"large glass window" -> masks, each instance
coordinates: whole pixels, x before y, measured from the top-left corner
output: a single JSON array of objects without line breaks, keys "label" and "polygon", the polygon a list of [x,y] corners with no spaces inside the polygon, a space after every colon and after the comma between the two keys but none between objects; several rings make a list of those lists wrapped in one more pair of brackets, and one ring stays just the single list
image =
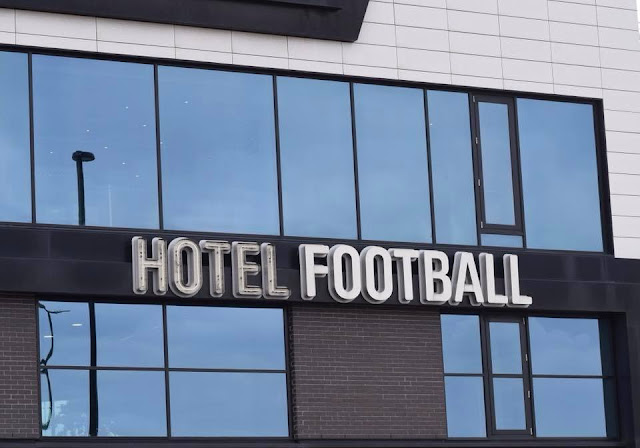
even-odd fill
[{"label": "large glass window", "polygon": [[363,239],[372,240],[431,242],[431,220],[424,95],[422,89],[410,89],[357,83],[354,87],[355,118],[357,141],[358,178],[360,205],[361,235]]},{"label": "large glass window", "polygon": [[527,247],[542,249],[552,249],[602,251],[603,245],[594,123],[593,105],[524,99],[517,100],[521,158],[522,180]]},{"label": "large glass window", "polygon": [[161,437],[169,435],[187,437],[288,437],[287,379],[285,355],[283,310],[279,309],[226,308],[62,302],[40,302],[40,322],[42,435],[46,436]]},{"label": "large glass window", "polygon": [[435,226],[435,239],[437,243],[446,244],[477,245],[477,232],[472,143],[468,94],[428,90],[429,134],[432,166]]},{"label": "large glass window", "polygon": [[350,90],[349,83],[297,78],[277,77],[281,169],[282,175],[283,221],[285,235],[357,239],[354,169]]},{"label": "large glass window", "polygon": [[156,134],[154,88],[154,70],[152,65],[33,55],[33,80],[36,205],[37,221],[43,223],[144,228],[158,228],[159,222],[157,190]]},{"label": "large glass window", "polygon": [[512,436],[550,438],[611,438],[617,435],[615,386],[609,321],[600,319],[558,318],[534,317],[527,319],[509,318],[504,316],[442,315],[441,319],[448,437]]},{"label": "large glass window", "polygon": [[279,217],[273,82],[271,76],[208,70],[202,70],[173,67],[159,67],[158,72],[162,165],[164,224],[167,229],[201,230],[234,233],[279,234]]},{"label": "large glass window", "polygon": [[5,221],[31,222],[31,214],[30,145],[29,88],[28,59],[26,54],[9,52],[0,52],[0,205],[0,220]]},{"label": "large glass window", "polygon": [[537,434],[542,437],[603,437],[615,435],[615,427],[611,418],[615,411],[614,400],[611,395],[613,378],[610,353],[612,348],[609,338],[608,322],[595,319],[529,318],[533,388]]}]

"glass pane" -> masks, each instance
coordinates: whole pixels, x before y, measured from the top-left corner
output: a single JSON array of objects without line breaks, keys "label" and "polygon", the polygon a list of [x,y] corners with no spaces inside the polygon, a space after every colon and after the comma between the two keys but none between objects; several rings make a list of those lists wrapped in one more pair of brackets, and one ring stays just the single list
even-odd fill
[{"label": "glass pane", "polygon": [[169,306],[167,312],[169,359],[170,367],[201,368],[270,369],[285,370],[283,310],[278,309],[221,308],[207,307],[191,307]]},{"label": "glass pane", "polygon": [[507,104],[480,102],[478,106],[481,144],[481,151],[485,216],[488,224],[515,225],[512,167],[509,126],[509,112]]},{"label": "glass pane", "polygon": [[164,367],[164,350],[162,306],[138,305],[103,304],[95,304],[96,320],[97,352],[97,362],[99,366],[142,367]]},{"label": "glass pane", "polygon": [[521,342],[520,337],[520,326],[518,323],[504,322],[490,322],[490,340],[491,350],[492,372],[495,374],[518,374],[522,373]]},{"label": "glass pane", "polygon": [[520,236],[509,235],[493,234],[481,234],[481,242],[482,246],[506,247],[513,248],[523,248],[523,238]]},{"label": "glass pane", "polygon": [[51,436],[67,437],[76,436],[89,436],[89,380],[88,371],[60,370],[49,370],[41,374],[42,436]]},{"label": "glass pane", "polygon": [[46,365],[71,366],[88,366],[90,362],[90,340],[89,309],[87,303],[60,302],[40,302],[39,315],[40,359],[46,361]]},{"label": "glass pane", "polygon": [[428,91],[429,132],[432,167],[436,242],[442,244],[477,245],[475,197],[470,124],[469,99],[467,93]]},{"label": "glass pane", "polygon": [[278,99],[284,230],[286,235],[320,237],[357,238],[353,152],[351,118],[350,91],[348,83],[294,78],[278,77]]},{"label": "glass pane", "polygon": [[285,437],[289,436],[288,425],[286,374],[242,373],[216,373],[172,372],[170,376],[171,422],[173,436],[220,437]]},{"label": "glass pane", "polygon": [[31,187],[29,101],[29,86],[28,63],[26,54],[9,52],[0,52],[0,115],[0,221],[8,221],[31,222]]},{"label": "glass pane", "polygon": [[607,437],[603,389],[603,383],[601,379],[534,378],[533,383],[536,428],[538,437]]},{"label": "glass pane", "polygon": [[496,425],[496,430],[527,430],[525,413],[523,380],[519,378],[494,378],[493,383],[493,394],[495,411]]},{"label": "glass pane", "polygon": [[573,375],[602,375],[602,366],[600,352],[600,337],[598,319],[546,318],[529,318],[529,324],[532,370],[534,374]]},{"label": "glass pane", "polygon": [[373,240],[431,242],[431,227],[428,166],[425,121],[424,94],[422,90],[364,84],[356,84],[354,88],[357,140],[361,227],[363,239]]},{"label": "glass pane", "polygon": [[478,316],[458,315],[441,315],[441,321],[444,367],[445,373],[482,373],[482,364],[480,338],[479,320]]},{"label": "glass pane", "polygon": [[279,217],[273,88],[272,76],[170,67],[159,67],[159,91],[164,217],[165,227],[170,229],[201,230],[235,233],[279,234]]},{"label": "glass pane", "polygon": [[78,164],[83,170],[86,217],[86,225],[147,228],[158,228],[158,215],[155,110],[153,65],[34,55],[33,61],[34,128],[37,222],[60,224],[79,224],[83,205],[78,200],[78,184],[81,178],[77,170]]},{"label": "glass pane", "polygon": [[445,377],[445,388],[447,423],[448,433],[448,437],[486,437],[486,432],[485,411],[483,381],[482,377]]},{"label": "glass pane", "polygon": [[167,436],[165,372],[99,371],[97,377],[98,387],[99,424],[98,429],[98,436]]},{"label": "glass pane", "polygon": [[587,104],[565,103],[537,100],[517,99],[525,219],[528,248],[603,251],[593,108]]}]

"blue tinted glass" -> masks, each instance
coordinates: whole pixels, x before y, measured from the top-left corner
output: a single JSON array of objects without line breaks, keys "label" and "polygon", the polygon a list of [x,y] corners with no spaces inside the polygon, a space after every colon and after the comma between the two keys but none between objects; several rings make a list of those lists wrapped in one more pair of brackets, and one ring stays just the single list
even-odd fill
[{"label": "blue tinted glass", "polygon": [[521,236],[508,235],[496,234],[481,234],[481,244],[484,246],[504,247],[519,248],[523,248],[523,240]]},{"label": "blue tinted glass", "polygon": [[272,76],[170,67],[159,67],[159,92],[164,220],[166,228],[238,233],[279,234],[279,218],[273,87]]},{"label": "blue tinted glass", "polygon": [[506,104],[480,102],[478,106],[479,116],[483,185],[485,215],[487,223],[509,225],[515,225],[515,219],[510,139],[509,128],[509,110]]},{"label": "blue tinted glass", "polygon": [[164,367],[163,319],[161,306],[141,305],[95,304],[96,322],[97,350],[97,362],[98,366],[143,367]]},{"label": "blue tinted glass", "polygon": [[121,371],[99,371],[97,375],[98,391],[98,436],[166,436],[166,404],[165,373],[159,371],[155,372]]},{"label": "blue tinted glass", "polygon": [[486,431],[483,377],[445,377],[445,388],[447,423],[448,433],[448,437],[486,437]]},{"label": "blue tinted glass", "polygon": [[517,99],[524,206],[528,248],[602,251],[603,247],[596,156],[593,109],[591,105],[537,100]]},{"label": "blue tinted glass", "polygon": [[217,373],[171,372],[170,378],[171,427],[173,436],[220,437],[285,437],[289,436],[288,421],[286,376],[282,374],[248,373]]},{"label": "blue tinted glass", "polygon": [[83,166],[86,218],[86,225],[153,228],[158,226],[158,216],[155,111],[153,66],[149,65],[35,55],[33,59],[34,127],[37,222],[61,224],[79,224],[81,205],[78,200],[78,176],[76,163],[71,157],[78,151],[92,154],[96,160],[79,162]]},{"label": "blue tinted glass", "polygon": [[206,307],[191,307],[169,306],[167,310],[167,325],[170,367],[201,368],[270,369],[281,370],[285,369],[284,349],[284,332],[283,313],[281,309],[222,308]]},{"label": "blue tinted glass", "polygon": [[30,138],[29,111],[29,84],[27,55],[22,53],[0,52],[0,114],[0,221],[31,222]]},{"label": "blue tinted glass", "polygon": [[68,437],[75,436],[88,436],[89,428],[89,371],[59,370],[46,370],[41,376],[41,402],[42,424],[42,436],[49,436]]},{"label": "blue tinted glass", "polygon": [[482,364],[480,340],[479,320],[478,316],[458,315],[441,315],[441,321],[444,367],[445,373],[482,373]]},{"label": "blue tinted glass", "polygon": [[492,372],[496,374],[518,374],[522,373],[521,343],[520,340],[520,326],[518,323],[496,322],[490,322],[490,338],[491,352]]},{"label": "blue tinted glass", "polygon": [[89,309],[87,303],[60,302],[40,302],[39,317],[40,359],[45,360],[47,365],[75,366],[88,366],[90,361],[90,342]]},{"label": "blue tinted glass", "polygon": [[494,378],[493,383],[493,393],[496,424],[496,430],[522,430],[526,429],[526,423],[524,401],[523,379],[519,378]]},{"label": "blue tinted glass", "polygon": [[537,435],[541,437],[606,437],[606,426],[603,381],[599,379],[534,378],[533,385],[535,416]]},{"label": "blue tinted glass", "polygon": [[321,237],[357,238],[353,152],[349,83],[294,78],[278,77],[278,99],[284,230],[286,235]]},{"label": "blue tinted glass", "polygon": [[581,375],[602,375],[602,366],[600,352],[600,337],[598,319],[544,318],[529,318],[529,324],[532,370],[534,374]]},{"label": "blue tinted glass", "polygon": [[468,96],[466,93],[428,91],[429,129],[433,181],[434,211],[437,243],[447,244],[477,245],[477,237],[474,181]]},{"label": "blue tinted glass", "polygon": [[354,90],[357,143],[361,225],[362,239],[377,240],[431,242],[431,227],[428,168],[424,105],[424,95],[423,90],[361,84],[356,84]]}]

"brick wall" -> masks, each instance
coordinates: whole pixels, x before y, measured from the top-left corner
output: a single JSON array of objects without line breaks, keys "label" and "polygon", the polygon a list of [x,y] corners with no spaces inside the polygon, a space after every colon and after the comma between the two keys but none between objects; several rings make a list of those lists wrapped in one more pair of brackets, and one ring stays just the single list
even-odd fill
[{"label": "brick wall", "polygon": [[35,300],[26,298],[0,298],[0,438],[34,438],[39,436],[39,430],[37,356],[37,336]]},{"label": "brick wall", "polygon": [[316,307],[308,306],[293,307],[289,315],[293,393],[294,435],[302,439],[325,438],[407,439],[416,438],[430,439],[446,437],[446,431],[439,313],[429,310],[395,310],[372,308]]}]

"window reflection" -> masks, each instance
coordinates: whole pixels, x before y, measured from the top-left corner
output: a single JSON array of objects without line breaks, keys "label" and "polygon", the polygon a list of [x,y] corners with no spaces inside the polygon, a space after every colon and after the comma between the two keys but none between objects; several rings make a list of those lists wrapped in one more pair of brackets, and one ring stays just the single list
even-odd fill
[{"label": "window reflection", "polygon": [[[80,224],[84,210],[86,225],[99,226],[158,228],[155,103],[154,95],[153,66],[118,62],[33,55],[34,134],[37,222],[60,224]],[[72,157],[75,153],[84,153],[85,157]],[[84,204],[79,196],[84,190]]]},{"label": "window reflection", "polygon": [[283,314],[282,309],[266,309],[195,307],[169,306],[167,310],[167,318],[169,359],[171,367],[253,369],[285,369],[284,355]]},{"label": "window reflection", "polygon": [[115,371],[98,371],[98,378],[98,412],[99,420],[98,435],[111,437],[116,436],[167,436],[166,424],[165,379],[165,372]]},{"label": "window reflection", "polygon": [[284,77],[277,79],[280,140],[284,231],[286,235],[317,237],[357,238],[355,201],[355,190],[350,95],[349,83]]},{"label": "window reflection", "polygon": [[288,437],[286,378],[284,374],[246,373],[172,372],[170,376],[171,390],[171,410],[172,436],[225,437]]},{"label": "window reflection", "polygon": [[453,315],[441,315],[442,340],[443,346],[444,367],[445,373],[482,373],[482,358],[480,342],[480,337],[479,320],[478,316]]},{"label": "window reflection", "polygon": [[524,430],[527,428],[526,424],[523,381],[521,378],[493,378],[493,390],[495,414],[495,422],[497,430]]},{"label": "window reflection", "polygon": [[429,134],[432,166],[435,223],[436,227],[436,242],[442,244],[477,245],[476,213],[470,124],[469,99],[468,94],[462,93],[435,91],[428,91]]},{"label": "window reflection", "polygon": [[30,140],[29,107],[28,62],[26,54],[10,52],[0,52],[0,119],[0,221],[31,222]]},{"label": "window reflection", "polygon": [[61,302],[39,302],[39,313],[40,359],[47,365],[78,366],[89,366],[90,345],[89,308],[87,303]]},{"label": "window reflection", "polygon": [[492,365],[492,373],[497,374],[522,374],[522,364],[520,334],[520,324],[512,322],[490,322],[489,326],[490,334],[491,357]]},{"label": "window reflection", "polygon": [[98,356],[97,361],[99,366],[163,367],[164,363],[163,332],[163,324],[162,307],[157,305],[131,305],[109,304],[95,304],[96,319],[97,351]]},{"label": "window reflection", "polygon": [[89,436],[89,418],[88,371],[60,370],[49,370],[41,375],[41,398],[42,436],[70,437]]},{"label": "window reflection", "polygon": [[279,234],[278,186],[276,160],[273,82],[271,76],[173,67],[159,67],[159,97],[163,182],[164,223],[166,228],[238,233]]},{"label": "window reflection", "polygon": [[447,429],[449,437],[486,437],[486,429],[483,379],[481,376],[459,377],[449,376],[445,378],[445,390],[447,421]]},{"label": "window reflection", "polygon": [[517,99],[524,208],[528,248],[593,251],[602,251],[603,247],[601,223],[593,107],[591,105],[526,99]]},{"label": "window reflection", "polygon": [[355,84],[354,88],[355,116],[357,141],[361,228],[363,239],[397,241],[431,242],[431,226],[428,167],[424,104],[424,94],[422,90],[364,84]]}]

